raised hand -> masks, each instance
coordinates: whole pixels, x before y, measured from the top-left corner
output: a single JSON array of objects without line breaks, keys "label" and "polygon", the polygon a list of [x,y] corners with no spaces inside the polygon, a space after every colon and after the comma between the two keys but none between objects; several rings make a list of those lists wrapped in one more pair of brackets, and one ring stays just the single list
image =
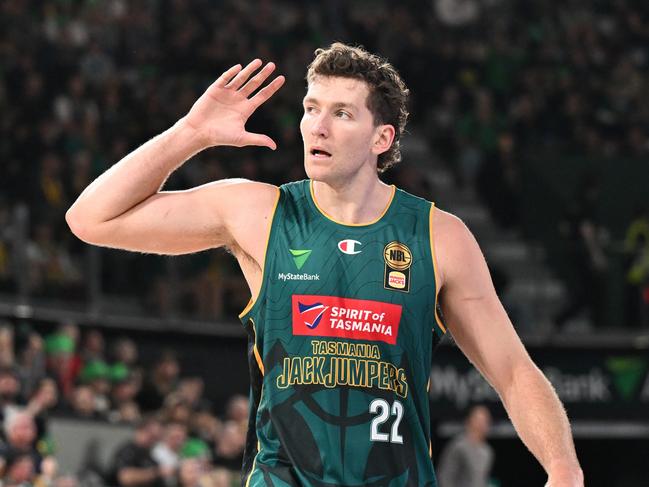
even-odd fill
[{"label": "raised hand", "polygon": [[268,63],[253,76],[251,75],[263,65],[262,60],[256,59],[243,68],[239,65],[233,66],[222,74],[201,96],[182,120],[189,126],[195,130],[206,147],[225,145],[240,147],[247,146],[264,146],[276,150],[276,143],[268,136],[246,131],[245,124],[254,111],[265,102],[284,84],[285,77],[278,76],[252,96],[251,95],[263,84],[275,69],[274,63]]}]

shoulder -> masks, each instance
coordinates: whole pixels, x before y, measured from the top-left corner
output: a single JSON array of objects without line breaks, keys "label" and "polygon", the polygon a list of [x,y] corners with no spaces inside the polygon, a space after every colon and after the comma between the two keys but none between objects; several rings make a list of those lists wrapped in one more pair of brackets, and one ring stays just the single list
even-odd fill
[{"label": "shoulder", "polygon": [[221,199],[225,199],[234,203],[238,203],[244,200],[249,204],[273,201],[277,198],[279,190],[277,186],[271,184],[239,178],[229,178],[209,183],[202,187],[207,189],[210,197]]},{"label": "shoulder", "polygon": [[435,207],[433,213],[431,220],[431,233],[433,238],[437,263],[441,276],[442,282],[448,277],[450,272],[459,267],[464,267],[470,263],[473,259],[482,255],[475,238],[467,226],[459,217]]},{"label": "shoulder", "polygon": [[471,236],[471,232],[460,218],[435,206],[433,212],[433,216],[431,224],[437,238],[444,239],[463,239]]},{"label": "shoulder", "polygon": [[206,190],[206,202],[221,218],[228,228],[236,228],[246,222],[258,223],[267,219],[274,209],[279,196],[280,191],[278,187],[270,184],[244,179],[225,179],[210,183],[202,187]]}]

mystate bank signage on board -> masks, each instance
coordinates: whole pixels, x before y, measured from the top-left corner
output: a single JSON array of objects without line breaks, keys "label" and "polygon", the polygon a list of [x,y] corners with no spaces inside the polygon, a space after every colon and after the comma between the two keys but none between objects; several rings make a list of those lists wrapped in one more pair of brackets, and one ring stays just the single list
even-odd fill
[{"label": "mystate bank signage on board", "polygon": [[[533,359],[553,385],[572,418],[619,420],[641,419],[647,421],[649,408],[649,354],[633,349],[606,349],[546,348],[539,349],[529,348]],[[468,406],[478,403],[500,403],[499,396],[455,346],[442,346],[435,354],[431,371],[430,396],[435,417],[440,420],[463,417]]]}]

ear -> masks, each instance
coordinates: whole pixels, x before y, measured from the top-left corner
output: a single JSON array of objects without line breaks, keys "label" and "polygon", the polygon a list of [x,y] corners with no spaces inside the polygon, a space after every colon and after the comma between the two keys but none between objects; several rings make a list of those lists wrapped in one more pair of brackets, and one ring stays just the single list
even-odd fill
[{"label": "ear", "polygon": [[389,124],[384,125],[380,125],[376,127],[371,150],[373,154],[377,155],[377,156],[389,150],[394,140],[395,134],[395,127]]}]

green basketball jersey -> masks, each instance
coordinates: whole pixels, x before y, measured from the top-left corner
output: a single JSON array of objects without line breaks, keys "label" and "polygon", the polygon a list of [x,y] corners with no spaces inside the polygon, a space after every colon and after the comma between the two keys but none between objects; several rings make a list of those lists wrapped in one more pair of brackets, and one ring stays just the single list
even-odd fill
[{"label": "green basketball jersey", "polygon": [[317,207],[309,180],[280,186],[267,247],[259,296],[239,315],[249,334],[249,359],[251,375],[251,411],[242,478],[245,486],[387,486],[436,486],[430,454],[430,430],[427,392],[433,349],[445,331],[437,312],[436,284],[431,230],[432,204],[393,187],[392,200],[383,215],[371,224],[349,225],[336,222]]}]

